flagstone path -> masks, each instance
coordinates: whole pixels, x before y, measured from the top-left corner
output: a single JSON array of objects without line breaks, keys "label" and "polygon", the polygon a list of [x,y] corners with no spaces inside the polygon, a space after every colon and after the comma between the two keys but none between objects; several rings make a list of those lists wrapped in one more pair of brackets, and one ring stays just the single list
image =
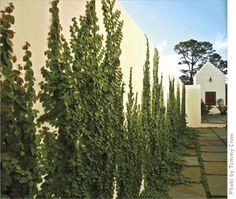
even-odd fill
[{"label": "flagstone path", "polygon": [[[169,198],[186,198],[190,199],[195,198],[227,198],[227,132],[226,128],[198,128],[200,129],[195,129],[198,136],[199,149],[197,146],[186,150],[186,154],[184,158],[185,164],[182,174],[186,177],[190,178],[192,182],[190,185],[176,185],[172,187],[169,192]],[[197,153],[199,152],[200,156],[199,159]]]}]

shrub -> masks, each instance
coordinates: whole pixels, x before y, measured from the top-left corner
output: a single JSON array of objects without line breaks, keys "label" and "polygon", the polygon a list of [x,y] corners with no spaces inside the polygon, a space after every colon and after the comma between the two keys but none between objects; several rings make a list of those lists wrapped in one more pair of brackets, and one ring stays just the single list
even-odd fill
[{"label": "shrub", "polygon": [[208,110],[207,107],[203,101],[202,99],[201,101],[201,115],[207,115],[208,114]]},{"label": "shrub", "polygon": [[217,102],[217,107],[219,110],[221,115],[226,115],[227,113],[227,106],[224,105],[224,103],[223,99],[218,99]]}]

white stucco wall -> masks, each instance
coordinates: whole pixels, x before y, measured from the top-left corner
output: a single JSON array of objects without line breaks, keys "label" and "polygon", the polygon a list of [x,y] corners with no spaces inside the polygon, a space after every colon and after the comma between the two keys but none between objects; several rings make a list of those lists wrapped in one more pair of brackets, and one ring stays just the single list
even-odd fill
[{"label": "white stucco wall", "polygon": [[[205,92],[209,91],[210,92],[216,92],[216,101],[219,99],[223,99],[225,105],[225,78],[224,74],[220,71],[212,64],[208,62],[207,62],[194,77],[194,85],[200,85],[201,87],[201,98],[205,104]],[[211,76],[212,82],[209,81],[209,80]]]},{"label": "white stucco wall", "polygon": [[201,95],[201,89],[200,85],[187,85],[186,88],[186,108],[187,122],[187,126],[192,127],[200,127],[201,125],[201,101],[200,103]]},{"label": "white stucco wall", "polygon": [[[36,91],[39,91],[38,83],[43,80],[40,71],[41,67],[45,64],[46,57],[43,55],[47,48],[47,36],[50,24],[50,15],[49,11],[50,5],[50,0],[1,0],[0,5],[0,10],[4,9],[10,2],[13,2],[15,9],[13,13],[15,17],[15,22],[13,29],[16,33],[13,40],[14,48],[14,52],[17,57],[17,61],[16,65],[22,62],[23,51],[22,47],[27,40],[31,45],[33,67],[36,79]],[[120,4],[118,1],[116,4],[116,8],[121,11],[121,19],[124,20],[123,35],[123,39],[121,44],[122,52],[120,59],[123,73],[123,79],[125,83],[125,91],[128,92],[129,71],[131,66],[133,69],[133,83],[134,91],[139,93],[139,101],[140,103],[142,88],[143,70],[146,54],[146,39],[144,33],[137,25]],[[60,19],[63,29],[63,33],[68,42],[70,38],[69,26],[72,24],[70,20],[74,17],[79,18],[80,15],[84,15],[86,2],[85,0],[61,0],[59,4],[60,14]],[[174,69],[166,63],[164,62],[160,56],[159,72],[159,76],[163,75],[164,97],[167,99],[169,76],[177,79],[178,84],[182,84],[176,75]],[[105,35],[102,18],[103,20],[101,5],[101,1],[97,1],[97,14],[99,21],[100,32]],[[154,48],[151,41],[149,39],[150,45],[151,78],[152,76],[152,67]],[[41,106],[38,102],[35,107],[41,110]],[[125,101],[127,98],[127,94],[125,94]]]}]

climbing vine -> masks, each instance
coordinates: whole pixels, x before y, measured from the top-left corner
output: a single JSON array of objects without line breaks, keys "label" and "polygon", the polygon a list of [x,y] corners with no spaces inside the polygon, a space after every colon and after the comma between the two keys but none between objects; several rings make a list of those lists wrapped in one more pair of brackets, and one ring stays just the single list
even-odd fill
[{"label": "climbing vine", "polygon": [[151,98],[150,71],[150,65],[149,56],[150,58],[149,51],[149,42],[147,38],[147,40],[146,58],[143,70],[143,76],[144,74],[143,81],[143,88],[142,93],[141,110],[142,129],[143,149],[143,168],[144,174],[143,172],[145,184],[146,186],[148,181],[146,178],[148,176],[148,172],[150,164],[149,159],[150,161],[149,144],[150,140],[151,124]]},{"label": "climbing vine", "polygon": [[[14,17],[12,14],[14,7],[11,3],[6,9],[1,12],[0,24],[1,36],[0,52],[1,62],[1,112],[1,184],[1,197],[8,197],[16,198],[23,197],[33,197],[37,192],[37,183],[39,183],[39,171],[37,168],[36,134],[36,126],[34,119],[36,116],[36,110],[32,109],[36,100],[36,96],[34,88],[34,79],[31,60],[30,62],[31,53],[29,49],[30,44],[26,42],[23,48],[25,50],[25,54],[23,58],[24,64],[23,68],[19,63],[17,70],[12,66],[16,62],[16,58],[13,53],[13,45],[12,40],[14,36],[14,32],[10,28],[15,22]],[[23,71],[25,74],[23,77]]]},{"label": "climbing vine", "polygon": [[124,190],[125,183],[124,177],[122,174],[125,169],[124,155],[122,152],[123,147],[122,143],[125,143],[124,113],[123,100],[124,87],[122,77],[122,73],[120,65],[121,45],[123,34],[122,35],[123,22],[120,18],[120,11],[114,9],[115,3],[117,1],[111,0],[103,0],[102,3],[103,17],[103,21],[106,32],[105,48],[104,57],[101,69],[104,79],[104,83],[102,87],[102,99],[104,99],[103,105],[103,109],[105,112],[104,117],[104,121],[106,121],[106,125],[104,129],[106,141],[108,144],[107,152],[108,156],[107,165],[108,165],[105,179],[107,184],[110,189],[106,191],[109,194],[105,197],[112,197],[113,193],[113,188],[111,185],[114,183],[112,179],[116,178],[116,188],[118,197],[122,197]]},{"label": "climbing vine", "polygon": [[158,73],[159,56],[158,53],[157,49],[154,49],[153,66],[153,83],[152,88],[151,109],[151,124],[150,122],[151,128],[149,134],[149,141],[148,145],[149,157],[150,158],[148,162],[149,162],[148,171],[146,175],[147,183],[147,189],[152,189],[153,191],[151,192],[158,192],[158,190],[161,186],[161,164],[163,160],[161,158],[161,144],[159,141],[161,137],[161,135],[159,131],[160,122],[162,122],[160,117],[161,113],[160,111],[161,99],[160,100],[161,94],[161,86],[159,82]]},{"label": "climbing vine", "polygon": [[185,111],[186,107],[185,109],[186,99],[186,89],[184,83],[182,86],[182,92],[181,107],[181,118],[182,130],[183,132],[186,128],[186,109]]},{"label": "climbing vine", "polygon": [[[177,162],[178,156],[174,153],[182,143],[181,139],[186,127],[185,98],[185,86],[182,87],[182,99],[179,85],[175,86],[175,79],[169,80],[169,89],[167,106],[165,106],[163,86],[163,77],[159,78],[159,55],[157,49],[154,50],[153,65],[153,85],[150,80],[150,61],[149,42],[147,38],[146,58],[143,69],[143,88],[141,96],[141,104],[138,104],[138,94],[135,95],[132,82],[133,74],[132,67],[130,71],[128,99],[126,104],[127,112],[124,111],[124,99],[125,87],[120,63],[123,22],[121,18],[121,12],[115,9],[115,0],[102,0],[103,23],[105,30],[104,37],[100,32],[96,10],[96,0],[89,0],[86,4],[85,15],[78,18],[72,18],[70,29],[71,36],[69,44],[63,35],[59,15],[59,0],[53,0],[50,7],[51,23],[48,35],[48,48],[45,53],[46,57],[46,64],[41,69],[43,80],[40,84],[41,89],[38,96],[43,108],[43,113],[37,118],[37,112],[33,107],[36,101],[36,93],[34,89],[34,75],[32,67],[30,45],[27,41],[24,47],[23,64],[14,69],[16,60],[13,51],[13,41],[14,33],[11,27],[14,23],[14,18],[12,14],[14,7],[12,3],[2,12],[0,20],[1,42],[0,48],[1,80],[1,125],[2,129],[1,140],[1,196],[22,198],[26,197],[53,198],[112,198],[116,189],[117,198],[136,198],[140,196],[141,185],[144,180],[144,191],[140,197],[165,197],[162,192],[167,192],[167,187],[173,179],[171,171],[180,172],[175,167],[180,168]],[[37,135],[36,118],[40,127]]]},{"label": "climbing vine", "polygon": [[122,154],[122,158],[120,164],[121,164],[120,169],[119,175],[123,175],[120,178],[123,186],[120,185],[120,189],[118,193],[118,198],[134,198],[138,197],[142,180],[142,165],[141,146],[142,148],[140,136],[141,134],[139,122],[139,113],[137,101],[137,93],[134,97],[132,82],[132,68],[130,68],[129,90],[128,95],[128,100],[126,104],[127,109],[126,116],[126,134],[123,139],[121,144],[122,146],[121,150]]},{"label": "climbing vine", "polygon": [[[48,35],[48,50],[44,53],[47,57],[46,66],[41,68],[41,72],[44,79],[40,84],[41,86],[41,91],[39,95],[44,111],[43,115],[40,116],[39,121],[42,127],[41,133],[43,137],[44,146],[42,148],[44,152],[45,162],[44,166],[45,172],[45,180],[42,185],[42,189],[39,195],[41,197],[77,197],[77,192],[74,188],[77,184],[75,179],[77,171],[77,164],[76,160],[77,156],[77,141],[78,134],[77,130],[73,127],[71,110],[70,107],[72,90],[71,69],[71,60],[70,51],[67,43],[61,33],[62,28],[60,24],[58,4],[60,1],[56,0],[51,3],[51,8],[49,9],[52,19],[50,29]],[[55,131],[50,131],[48,126],[54,127]]]},{"label": "climbing vine", "polygon": [[176,120],[176,114],[175,109],[176,111],[175,91],[174,84],[174,79],[172,80],[169,79],[169,89],[167,105],[166,120],[166,126],[168,141],[168,150],[173,149],[177,141],[176,135],[177,135],[175,128],[176,127],[176,123],[175,118]]}]

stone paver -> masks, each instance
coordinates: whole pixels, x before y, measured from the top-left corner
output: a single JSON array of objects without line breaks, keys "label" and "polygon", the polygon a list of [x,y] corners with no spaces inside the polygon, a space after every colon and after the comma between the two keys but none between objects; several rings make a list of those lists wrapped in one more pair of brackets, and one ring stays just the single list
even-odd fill
[{"label": "stone paver", "polygon": [[217,133],[217,134],[220,138],[225,140],[226,138],[227,140],[227,135],[222,133],[221,135],[221,133]]},{"label": "stone paver", "polygon": [[227,128],[212,128],[213,131],[217,133],[218,133],[222,134],[220,133],[224,134],[223,133],[226,134],[227,134]]},{"label": "stone paver", "polygon": [[227,138],[227,133],[223,132],[216,132],[216,133],[220,138],[225,139]]},{"label": "stone paver", "polygon": [[209,189],[211,198],[218,197],[216,198],[222,197],[226,197],[227,193],[227,147],[225,146],[227,137],[227,133],[226,128],[211,128],[213,129],[207,128],[208,132],[205,131],[205,134],[201,133],[198,138],[200,146],[201,156],[203,160],[204,169],[206,174]]},{"label": "stone paver", "polygon": [[200,149],[200,151],[205,152],[226,152],[227,151],[227,147],[225,146],[201,146]]},{"label": "stone paver", "polygon": [[201,133],[198,134],[199,137],[217,137],[214,132],[213,134],[213,131],[209,130],[209,132]]},{"label": "stone paver", "polygon": [[202,134],[209,133],[209,129],[207,128],[197,128],[195,129],[198,134]]},{"label": "stone paver", "polygon": [[225,153],[210,153],[202,152],[201,156],[204,162],[205,161],[214,161],[218,162],[227,161],[227,154]]},{"label": "stone paver", "polygon": [[213,130],[220,138],[224,140],[227,139],[227,129],[225,128],[213,128]]},{"label": "stone paver", "polygon": [[211,141],[207,140],[209,141],[204,140],[200,140],[199,143],[201,146],[208,146],[217,145],[221,146],[219,145],[224,146],[224,143],[218,139],[219,140],[214,141],[216,140],[212,141],[211,139]]},{"label": "stone paver", "polygon": [[[216,198],[227,198],[227,149],[226,145],[227,141],[227,134],[225,128],[198,128],[196,132],[197,132],[198,136],[198,141],[200,145],[200,150],[203,161],[203,165],[205,172],[209,189],[211,199]],[[194,183],[189,185],[181,185],[181,184],[171,187],[168,195],[172,198],[206,198],[205,190],[203,186],[200,182],[201,176],[201,169],[197,157],[196,150],[192,149],[187,149],[185,153],[186,156],[183,158],[185,161],[185,166],[181,174],[184,176],[189,178]]]},{"label": "stone paver", "polygon": [[227,194],[227,177],[225,176],[209,175],[207,175],[208,183],[210,194],[210,195],[214,197],[219,196],[226,196]]},{"label": "stone paver", "polygon": [[196,182],[200,182],[201,175],[200,168],[201,167],[185,167],[181,173],[182,175],[190,179],[191,181]]},{"label": "stone paver", "polygon": [[185,198],[189,199],[196,198],[206,198],[205,190],[201,184],[198,184],[194,183],[189,186],[185,185],[177,185],[172,187],[169,192],[169,196],[172,198]]},{"label": "stone paver", "polygon": [[184,162],[184,164],[188,166],[199,166],[199,164],[198,160],[196,156],[188,156],[184,157],[185,164]]},{"label": "stone paver", "polygon": [[220,139],[215,135],[213,136],[201,136],[197,139],[200,141],[217,141]]},{"label": "stone paver", "polygon": [[211,174],[220,175],[227,175],[227,162],[204,162],[204,168],[207,175]]}]

